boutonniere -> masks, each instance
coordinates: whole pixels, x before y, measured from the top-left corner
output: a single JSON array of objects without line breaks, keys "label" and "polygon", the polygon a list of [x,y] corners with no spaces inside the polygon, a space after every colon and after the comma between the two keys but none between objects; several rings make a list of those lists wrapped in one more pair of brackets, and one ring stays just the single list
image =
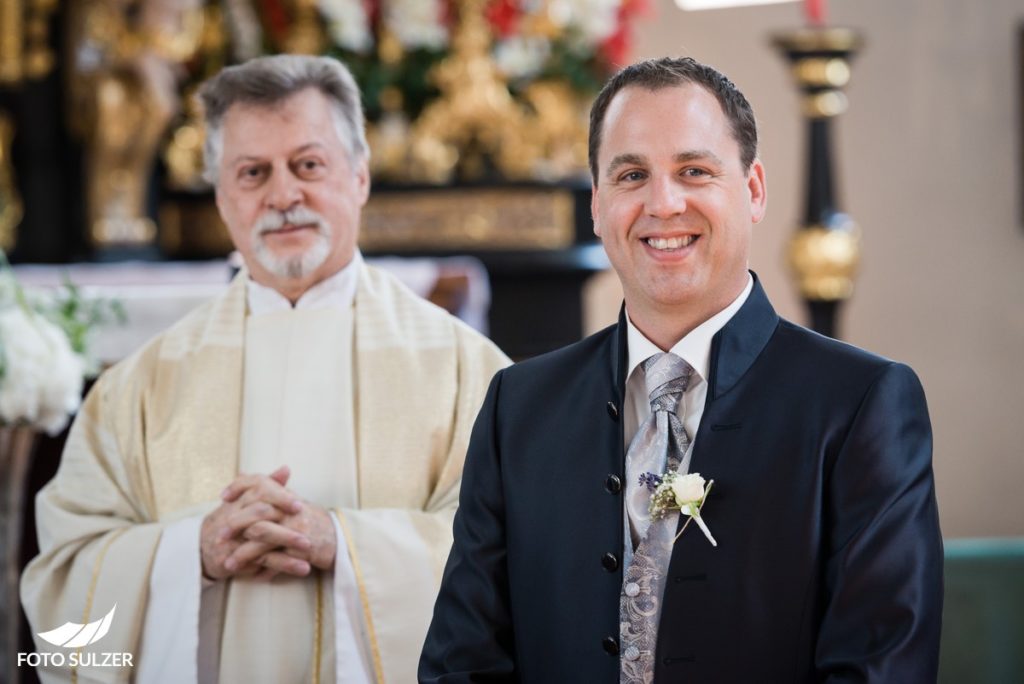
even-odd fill
[{"label": "boutonniere", "polygon": [[698,473],[679,474],[675,472],[668,472],[661,476],[648,472],[639,476],[640,484],[647,487],[652,492],[649,507],[649,512],[652,520],[662,519],[671,511],[677,510],[688,518],[673,541],[677,541],[691,521],[695,521],[711,544],[717,547],[717,543],[707,526],[700,516],[700,512],[713,485],[713,480],[705,482],[704,478]]}]

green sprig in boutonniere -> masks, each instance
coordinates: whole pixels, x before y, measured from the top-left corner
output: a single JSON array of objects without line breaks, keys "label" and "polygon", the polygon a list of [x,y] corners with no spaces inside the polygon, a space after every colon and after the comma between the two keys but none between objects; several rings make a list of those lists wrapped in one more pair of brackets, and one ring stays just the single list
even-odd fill
[{"label": "green sprig in boutonniere", "polygon": [[652,491],[649,510],[652,520],[662,519],[671,511],[677,510],[688,518],[673,541],[677,541],[691,521],[695,521],[711,544],[717,547],[717,543],[700,515],[700,511],[713,485],[713,480],[705,482],[704,478],[697,473],[680,474],[675,472],[669,472],[659,476],[649,472],[641,475],[639,479],[642,486],[646,486]]}]

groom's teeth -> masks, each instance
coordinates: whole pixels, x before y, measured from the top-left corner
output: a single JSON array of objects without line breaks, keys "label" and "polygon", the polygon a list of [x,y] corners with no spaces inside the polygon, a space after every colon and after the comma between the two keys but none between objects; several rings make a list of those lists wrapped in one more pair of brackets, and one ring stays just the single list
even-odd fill
[{"label": "groom's teeth", "polygon": [[663,250],[679,249],[688,246],[696,239],[696,235],[688,235],[688,236],[669,238],[656,238],[654,237],[646,239],[647,244],[656,249]]}]

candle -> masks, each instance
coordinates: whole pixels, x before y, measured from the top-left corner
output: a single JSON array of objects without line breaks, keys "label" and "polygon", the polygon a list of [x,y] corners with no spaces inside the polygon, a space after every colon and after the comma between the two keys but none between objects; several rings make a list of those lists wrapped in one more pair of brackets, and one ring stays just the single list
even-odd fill
[{"label": "candle", "polygon": [[805,12],[809,23],[814,26],[823,26],[825,23],[825,0],[805,0]]}]

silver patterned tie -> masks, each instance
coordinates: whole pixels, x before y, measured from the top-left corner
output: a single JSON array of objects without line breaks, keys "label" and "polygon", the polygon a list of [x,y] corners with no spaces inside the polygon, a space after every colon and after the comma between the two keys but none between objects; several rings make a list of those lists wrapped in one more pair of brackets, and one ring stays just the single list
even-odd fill
[{"label": "silver patterned tie", "polygon": [[620,603],[621,684],[649,684],[653,681],[655,651],[666,574],[671,556],[674,532],[678,524],[679,511],[652,522],[648,512],[651,490],[640,482],[640,476],[646,473],[660,475],[667,470],[688,471],[686,458],[690,440],[677,413],[683,395],[689,383],[693,370],[685,361],[671,353],[653,355],[643,363],[651,413],[641,426],[629,447],[626,460],[628,522],[635,551],[627,554]]},{"label": "silver patterned tie", "polygon": [[688,386],[693,371],[687,362],[672,353],[660,353],[650,357],[641,364],[645,372],[645,384],[651,406],[651,414],[640,426],[627,451],[626,464],[627,497],[626,505],[630,523],[632,541],[635,547],[645,535],[650,522],[648,511],[650,491],[638,481],[645,472],[660,475],[667,470],[677,470],[689,447],[689,438],[677,413],[681,399]]}]

